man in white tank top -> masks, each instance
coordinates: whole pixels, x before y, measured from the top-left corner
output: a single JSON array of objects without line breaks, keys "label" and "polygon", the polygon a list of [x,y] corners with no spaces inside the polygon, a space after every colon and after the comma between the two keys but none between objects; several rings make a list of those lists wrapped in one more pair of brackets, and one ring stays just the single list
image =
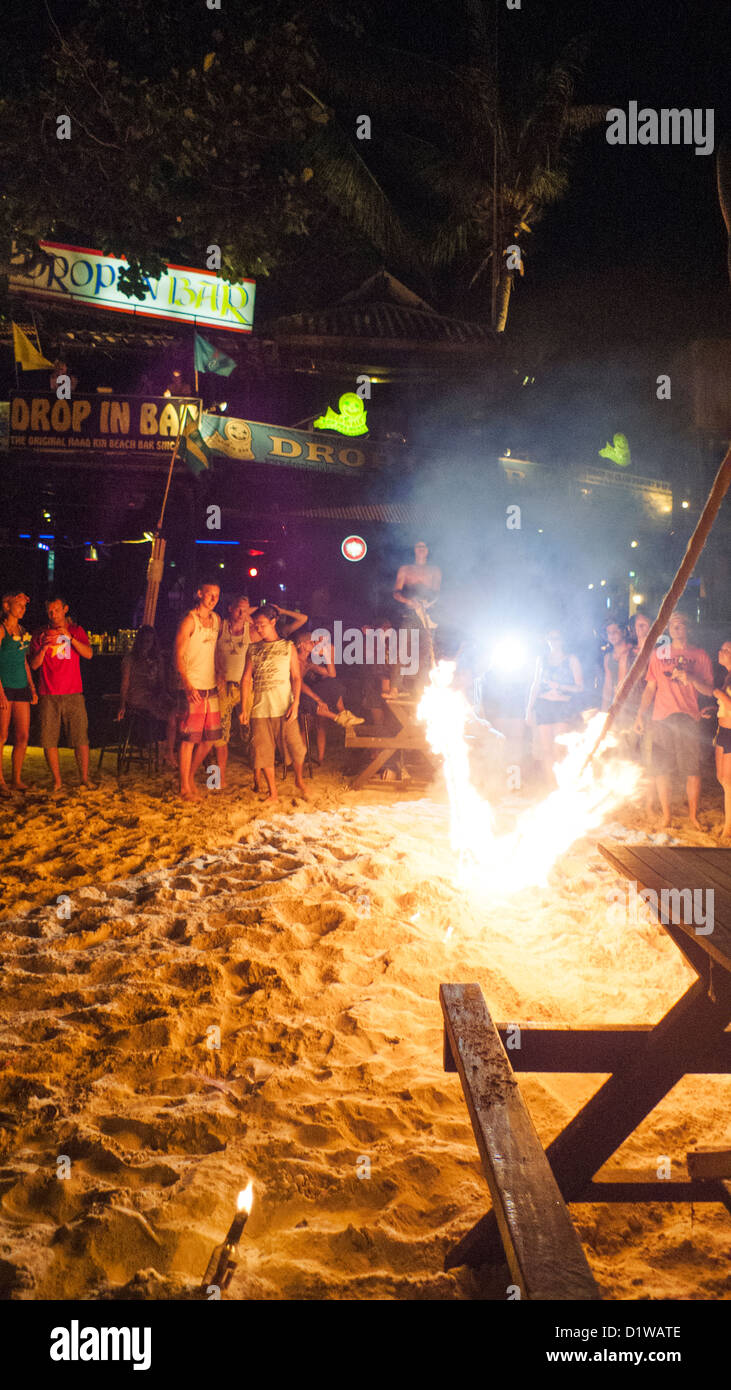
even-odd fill
[{"label": "man in white tank top", "polygon": [[216,649],[220,628],[220,618],[213,612],[220,598],[219,585],[205,583],[196,591],[197,605],[182,619],[177,632],[175,648],[176,665],[183,685],[180,714],[180,794],[186,799],[197,800],[201,797],[194,783],[195,773],[215,741],[222,736],[216,666]]}]

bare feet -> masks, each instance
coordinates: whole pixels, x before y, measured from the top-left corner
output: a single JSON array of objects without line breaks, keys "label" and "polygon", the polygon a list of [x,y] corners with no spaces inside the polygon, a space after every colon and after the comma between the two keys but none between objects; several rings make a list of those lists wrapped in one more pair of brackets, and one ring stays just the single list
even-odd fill
[{"label": "bare feet", "polygon": [[657,824],[657,829],[660,831],[669,830],[672,826],[672,817],[663,817]]},{"label": "bare feet", "polygon": [[28,784],[19,781],[11,783],[13,791],[24,792],[29,789]]},{"label": "bare feet", "polygon": [[309,801],[310,799],[309,793],[304,784],[296,784],[297,792],[302,799]]},{"label": "bare feet", "polygon": [[201,794],[197,787],[193,785],[180,789],[180,795],[182,799],[197,802],[201,801]]},{"label": "bare feet", "polygon": [[731,841],[731,827],[724,826],[722,830],[719,835],[719,840],[723,842],[724,841]]},{"label": "bare feet", "polygon": [[270,793],[262,799],[261,804],[265,804],[276,803],[279,799],[277,793]]},{"label": "bare feet", "polygon": [[4,781],[0,785],[0,798],[8,799],[12,796],[11,790]]},{"label": "bare feet", "polygon": [[689,817],[690,823],[694,828],[704,834],[704,827],[700,823],[697,818],[693,817]]}]

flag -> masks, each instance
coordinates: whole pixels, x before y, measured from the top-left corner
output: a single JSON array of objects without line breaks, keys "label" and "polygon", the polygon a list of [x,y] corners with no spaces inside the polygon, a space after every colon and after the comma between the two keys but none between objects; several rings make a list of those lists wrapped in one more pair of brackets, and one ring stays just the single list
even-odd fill
[{"label": "flag", "polygon": [[13,322],[12,326],[13,332],[13,341],[15,361],[24,370],[36,371],[48,368],[52,369],[54,364],[43,357],[23,331]]},{"label": "flag", "polygon": [[196,332],[195,337],[195,358],[194,363],[196,372],[207,372],[225,376],[230,376],[237,364],[221,350],[216,348]]},{"label": "flag", "polygon": [[196,476],[210,467],[210,453],[195,416],[184,407],[185,416],[182,428],[182,435],[178,448],[179,455],[192,473]]}]

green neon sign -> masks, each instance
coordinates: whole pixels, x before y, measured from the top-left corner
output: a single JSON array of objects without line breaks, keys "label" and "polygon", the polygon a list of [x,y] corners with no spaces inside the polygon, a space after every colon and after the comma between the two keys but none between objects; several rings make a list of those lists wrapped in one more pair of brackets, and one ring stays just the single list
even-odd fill
[{"label": "green neon sign", "polygon": [[599,456],[606,458],[614,462],[621,467],[626,467],[630,466],[631,460],[631,455],[627,439],[625,435],[621,433],[614,433],[612,445],[608,441],[604,448],[599,450]]},{"label": "green neon sign", "polygon": [[339,399],[339,411],[337,412],[328,407],[326,414],[313,420],[313,428],[333,430],[349,436],[357,436],[368,432],[367,415],[363,402],[356,393],[345,393]]}]

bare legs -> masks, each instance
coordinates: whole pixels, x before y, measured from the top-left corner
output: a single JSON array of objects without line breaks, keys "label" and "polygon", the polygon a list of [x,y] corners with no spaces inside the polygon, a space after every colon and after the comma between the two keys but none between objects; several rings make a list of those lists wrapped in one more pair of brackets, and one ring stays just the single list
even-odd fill
[{"label": "bare legs", "polygon": [[723,789],[724,797],[724,823],[721,838],[725,840],[731,840],[731,753],[727,753],[721,748],[717,746],[715,750],[716,772],[717,778]]},{"label": "bare legs", "polygon": [[[213,745],[209,742],[196,745],[190,742],[182,741],[180,745],[179,755],[180,763],[180,794],[184,799],[199,800],[200,794],[193,781],[194,774]],[[194,749],[195,747],[195,764],[193,761]]]},{"label": "bare legs", "polygon": [[26,786],[22,781],[22,768],[27,749],[30,719],[30,704],[17,701],[8,704],[6,709],[0,712],[0,788],[6,788],[3,776],[3,754],[12,715],[15,741],[11,756],[12,776],[11,786],[16,790],[25,790]]},{"label": "bare legs", "polygon": [[[666,829],[672,825],[671,807],[671,785],[670,778],[666,776],[656,777],[656,783],[661,809],[661,816],[660,829]],[[692,825],[697,829],[702,831],[703,829],[698,820],[698,810],[701,786],[701,776],[689,776],[686,781],[686,791],[688,803],[689,819]]]}]

